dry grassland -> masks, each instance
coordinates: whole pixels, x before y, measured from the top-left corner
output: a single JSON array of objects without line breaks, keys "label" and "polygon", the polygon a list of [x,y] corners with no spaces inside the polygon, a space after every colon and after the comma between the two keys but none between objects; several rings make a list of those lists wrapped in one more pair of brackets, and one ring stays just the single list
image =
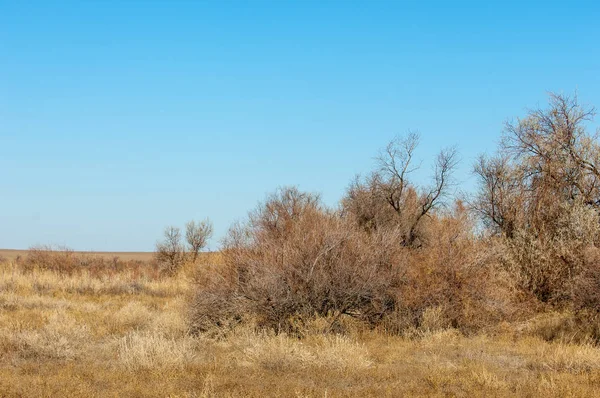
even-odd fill
[{"label": "dry grassland", "polygon": [[[83,255],[108,259],[116,257],[124,261],[136,260],[143,261],[149,261],[153,259],[155,253],[149,252],[91,252],[74,251],[73,254],[78,255]],[[25,258],[29,254],[29,250],[0,249],[0,258],[4,258],[10,260],[14,260],[18,257]]]},{"label": "dry grassland", "polygon": [[125,272],[106,277],[87,274],[63,275],[47,270],[24,271],[13,262],[5,261],[0,267],[0,396],[5,397],[214,397],[243,397],[444,396],[471,397],[519,396],[542,397],[597,396],[600,389],[600,351],[595,345],[547,342],[535,336],[534,329],[560,321],[560,315],[549,315],[524,325],[504,325],[503,330],[485,335],[466,337],[453,330],[415,330],[411,336],[399,337],[364,330],[345,336],[309,333],[302,339],[258,332],[247,326],[236,329],[227,335],[191,336],[186,332],[186,299],[190,285],[185,275],[161,279]]}]

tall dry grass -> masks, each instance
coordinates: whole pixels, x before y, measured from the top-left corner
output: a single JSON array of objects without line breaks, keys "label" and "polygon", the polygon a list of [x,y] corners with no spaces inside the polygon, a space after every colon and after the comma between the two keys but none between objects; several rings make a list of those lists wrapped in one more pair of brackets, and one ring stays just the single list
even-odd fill
[{"label": "tall dry grass", "polygon": [[[526,321],[502,324],[493,330],[467,337],[443,321],[444,311],[436,307],[425,311],[422,323],[401,336],[362,327],[360,322],[348,317],[342,321],[345,334],[324,333],[332,319],[316,318],[301,324],[303,337],[256,328],[257,324],[250,321],[232,326],[227,334],[190,334],[186,316],[188,297],[194,281],[183,273],[174,277],[150,278],[125,270],[108,277],[87,272],[64,273],[42,268],[28,269],[12,261],[0,264],[0,397],[70,396],[210,397],[219,396],[263,397],[268,396],[538,396],[594,396],[600,385],[600,350],[588,341],[571,337],[575,322],[573,313],[551,313]],[[563,336],[554,339],[549,331]]]}]

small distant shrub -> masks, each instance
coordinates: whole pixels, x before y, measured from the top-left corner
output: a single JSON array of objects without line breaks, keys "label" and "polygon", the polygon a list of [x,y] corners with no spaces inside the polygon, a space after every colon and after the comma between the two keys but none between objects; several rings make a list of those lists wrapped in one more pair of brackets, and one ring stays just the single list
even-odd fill
[{"label": "small distant shrub", "polygon": [[165,273],[173,276],[181,268],[185,261],[186,251],[185,253],[185,248],[181,241],[182,240],[181,229],[171,226],[165,229],[163,240],[156,243],[156,249],[155,256],[157,261],[161,266]]},{"label": "small distant shrub", "polygon": [[185,237],[188,245],[188,251],[190,255],[192,263],[196,263],[200,251],[205,248],[213,233],[213,227],[211,221],[206,219],[199,222],[191,221],[186,224],[186,233]]},{"label": "small distant shrub", "polygon": [[39,246],[30,247],[23,266],[27,269],[37,268],[71,274],[77,271],[79,263],[73,250],[67,247],[55,247],[47,245],[43,245]]},{"label": "small distant shrub", "polygon": [[130,272],[137,278],[157,279],[160,275],[158,263],[152,261],[130,260],[123,260],[116,256],[109,259],[99,254],[89,253],[76,253],[71,249],[64,247],[56,247],[48,246],[37,246],[30,248],[25,257],[17,260],[16,263],[19,267],[28,272],[32,271],[36,269],[47,270],[70,275],[85,273],[95,277],[108,276],[125,271]]}]

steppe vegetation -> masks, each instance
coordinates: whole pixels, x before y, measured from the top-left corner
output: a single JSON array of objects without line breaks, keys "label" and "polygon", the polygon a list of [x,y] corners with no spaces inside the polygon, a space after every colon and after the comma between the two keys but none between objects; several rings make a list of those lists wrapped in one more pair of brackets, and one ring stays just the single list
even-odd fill
[{"label": "steppe vegetation", "polygon": [[551,95],[549,108],[529,111],[526,117],[507,124],[497,154],[479,159],[474,168],[480,185],[473,195],[457,198],[453,175],[458,159],[455,148],[443,149],[433,161],[432,181],[415,181],[417,133],[399,137],[382,150],[373,172],[353,180],[337,208],[327,208],[316,194],[281,187],[228,232],[217,253],[201,252],[213,230],[209,221],[187,224],[185,235],[176,227],[167,228],[153,260],[108,258],[35,247],[27,256],[0,261],[0,396],[168,396],[175,397],[242,396],[596,396],[600,388],[600,147],[596,136],[585,129],[595,110],[580,105],[575,97]]}]

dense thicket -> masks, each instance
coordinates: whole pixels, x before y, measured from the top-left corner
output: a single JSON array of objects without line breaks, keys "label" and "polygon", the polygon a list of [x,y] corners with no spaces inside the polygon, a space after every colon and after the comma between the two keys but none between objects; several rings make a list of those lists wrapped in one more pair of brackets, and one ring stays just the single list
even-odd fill
[{"label": "dense thicket", "polygon": [[222,262],[201,268],[197,276],[190,318],[193,330],[198,332],[251,318],[261,326],[280,331],[298,331],[298,326],[316,317],[329,319],[329,328],[338,328],[341,319],[351,317],[368,326],[399,333],[414,327],[453,327],[470,332],[524,315],[546,305],[592,310],[600,308],[599,254],[597,247],[600,237],[600,147],[595,137],[586,132],[585,125],[595,112],[580,105],[575,98],[552,95],[548,109],[530,111],[526,117],[507,124],[497,156],[480,158],[474,168],[481,187],[466,205],[452,197],[452,174],[458,161],[455,149],[443,149],[434,161],[434,172],[430,183],[419,184],[411,180],[419,137],[415,134],[393,140],[380,154],[375,171],[351,183],[338,209],[324,207],[317,195],[282,187],[251,213],[246,221],[233,227],[222,245]]},{"label": "dense thicket", "polygon": [[472,207],[481,217],[490,232],[501,238],[505,252],[502,261],[522,288],[533,293],[540,301],[555,304],[569,304],[575,301],[584,306],[590,306],[590,300],[598,286],[593,280],[598,259],[600,192],[600,148],[596,136],[588,133],[585,125],[595,114],[594,109],[581,106],[575,97],[551,95],[549,108],[530,111],[526,117],[507,124],[498,153],[491,158],[481,157],[474,168],[480,182],[480,188]]}]

